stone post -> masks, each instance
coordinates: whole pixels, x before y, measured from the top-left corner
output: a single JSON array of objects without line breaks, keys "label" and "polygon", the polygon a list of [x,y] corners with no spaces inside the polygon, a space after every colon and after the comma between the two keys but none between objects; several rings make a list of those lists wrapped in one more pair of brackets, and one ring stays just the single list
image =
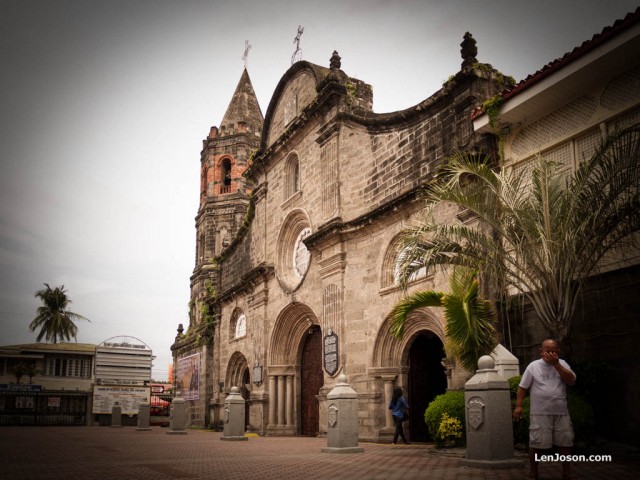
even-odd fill
[{"label": "stone post", "polygon": [[344,373],[338,376],[338,382],[335,387],[331,390],[327,396],[328,412],[327,416],[328,420],[328,424],[327,447],[321,450],[325,453],[360,453],[365,452],[363,448],[358,446],[358,407],[357,394],[350,386],[347,382],[347,377]]},{"label": "stone post", "polygon": [[496,371],[493,357],[486,355],[479,359],[477,372],[465,385],[467,456],[461,460],[461,465],[478,468],[494,469],[503,468],[521,468],[525,465],[514,458],[513,438],[510,394],[508,382]]},{"label": "stone post", "polygon": [[114,427],[122,427],[122,421],[121,417],[122,415],[122,411],[121,407],[118,402],[115,402],[114,406],[112,408],[111,425],[109,426]]},{"label": "stone post", "polygon": [[519,362],[517,358],[507,349],[499,343],[490,354],[495,362],[495,368],[499,374],[506,380],[516,376],[520,375]]},{"label": "stone post", "polygon": [[235,386],[231,388],[230,393],[225,400],[224,405],[223,435],[220,440],[235,441],[245,441],[249,439],[244,435],[245,425],[245,401],[240,392],[239,388]]},{"label": "stone post", "polygon": [[136,431],[146,431],[151,430],[150,425],[150,405],[146,403],[141,403],[138,407],[138,418]]},{"label": "stone post", "polygon": [[186,434],[186,407],[185,400],[180,397],[175,397],[172,402],[170,408],[170,424],[169,429],[165,434]]}]

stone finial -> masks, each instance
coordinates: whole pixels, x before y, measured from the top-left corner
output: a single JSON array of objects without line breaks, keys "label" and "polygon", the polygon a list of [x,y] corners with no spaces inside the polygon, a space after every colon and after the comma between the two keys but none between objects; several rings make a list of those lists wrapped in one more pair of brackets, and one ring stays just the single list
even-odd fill
[{"label": "stone finial", "polygon": [[333,70],[339,70],[341,67],[341,58],[338,53],[335,49],[330,59],[330,69]]},{"label": "stone finial", "polygon": [[482,370],[493,369],[495,365],[495,362],[493,358],[489,355],[484,355],[479,358],[478,362],[478,366],[480,370]]},{"label": "stone finial", "polygon": [[476,42],[473,38],[471,33],[466,32],[463,37],[463,42],[460,44],[461,48],[461,54],[463,61],[460,67],[463,69],[477,62],[476,56],[477,54],[477,49]]},{"label": "stone finial", "polygon": [[184,328],[182,323],[181,322],[178,326],[177,332],[181,335],[184,331]]}]

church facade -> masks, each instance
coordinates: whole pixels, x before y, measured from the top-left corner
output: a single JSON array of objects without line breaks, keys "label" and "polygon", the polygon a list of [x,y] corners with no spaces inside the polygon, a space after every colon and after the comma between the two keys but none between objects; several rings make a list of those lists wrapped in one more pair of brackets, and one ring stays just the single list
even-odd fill
[{"label": "church facade", "polygon": [[[343,372],[358,394],[360,438],[379,439],[393,434],[393,421],[387,408],[394,385],[403,387],[412,405],[411,437],[415,440],[428,438],[422,417],[429,402],[448,387],[461,388],[468,373],[445,359],[443,321],[437,308],[416,313],[401,341],[390,334],[388,313],[404,293],[396,282],[398,259],[403,250],[398,237],[404,227],[418,220],[422,205],[419,192],[441,163],[456,150],[494,151],[493,138],[472,132],[471,111],[504,88],[505,77],[488,65],[477,63],[475,41],[467,34],[462,45],[463,66],[439,91],[416,106],[395,113],[377,114],[372,111],[372,87],[344,73],[337,51],[331,56],[329,68],[299,60],[282,76],[263,119],[246,69],[243,73],[220,127],[213,127],[203,143],[201,162],[201,201],[196,221],[197,239],[196,266],[192,279],[191,323],[186,332],[180,331],[172,348],[176,362],[196,358],[200,365],[199,389],[189,402],[192,425],[214,425],[221,420],[224,400],[232,386],[240,387],[247,402],[247,429],[271,435],[314,435],[326,433],[326,396]],[[409,289],[446,288],[445,275],[416,275]],[[459,215],[458,210],[443,208],[440,215]]]},{"label": "church facade", "polygon": [[[326,67],[299,60],[284,73],[263,116],[245,69],[219,128],[212,126],[201,151],[200,205],[196,219],[197,242],[195,268],[191,280],[190,324],[186,330],[180,325],[172,350],[193,425],[218,427],[223,417],[224,401],[232,386],[239,387],[247,402],[246,423],[248,430],[271,435],[323,435],[327,429],[327,395],[343,372],[357,395],[360,440],[391,441],[393,424],[388,406],[394,386],[402,386],[412,408],[408,431],[412,441],[428,440],[423,414],[430,401],[448,388],[461,388],[470,374],[445,356],[444,320],[439,309],[423,309],[414,313],[401,340],[391,335],[388,314],[405,293],[395,280],[403,251],[401,230],[422,218],[420,191],[454,151],[487,154],[525,175],[537,153],[574,167],[613,127],[638,122],[640,107],[637,47],[640,43],[640,9],[514,86],[490,65],[477,62],[475,42],[467,33],[461,45],[462,67],[434,94],[407,110],[382,114],[372,112],[372,86],[348,76],[336,51]],[[611,405],[617,432],[633,432],[637,425],[638,336],[633,327],[638,306],[634,295],[640,282],[639,257],[634,256],[610,267],[605,277],[593,278],[594,289],[622,293],[593,296],[588,289],[575,331],[575,356],[590,359],[594,350],[626,380],[617,383],[612,398],[625,398],[624,406]],[[531,360],[545,334],[531,317],[509,333],[509,348],[524,364]],[[417,273],[407,290],[449,290],[446,273]],[[434,214],[443,219],[471,222],[467,212],[443,204]],[[502,103],[497,125],[487,113],[478,115],[479,107],[500,93]],[[611,316],[621,303],[620,315]]]}]

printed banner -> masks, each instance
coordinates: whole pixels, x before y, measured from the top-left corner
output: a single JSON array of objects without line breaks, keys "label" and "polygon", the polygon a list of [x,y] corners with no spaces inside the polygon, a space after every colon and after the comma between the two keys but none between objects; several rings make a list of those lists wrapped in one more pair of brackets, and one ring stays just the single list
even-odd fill
[{"label": "printed banner", "polygon": [[201,354],[198,353],[187,357],[181,358],[177,360],[176,376],[177,380],[176,387],[176,394],[180,396],[185,400],[199,400],[200,359]]}]

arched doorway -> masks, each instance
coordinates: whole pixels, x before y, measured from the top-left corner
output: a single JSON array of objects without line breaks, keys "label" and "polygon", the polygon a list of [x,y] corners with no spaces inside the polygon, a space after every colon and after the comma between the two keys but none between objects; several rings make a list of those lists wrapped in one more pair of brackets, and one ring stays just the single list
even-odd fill
[{"label": "arched doorway", "polygon": [[424,418],[425,411],[431,401],[438,395],[445,393],[447,386],[445,370],[441,363],[445,356],[443,344],[439,337],[432,332],[426,330],[415,337],[409,350],[409,379],[408,392],[410,407],[410,432],[412,441],[431,441]]},{"label": "arched doorway", "polygon": [[304,342],[301,358],[301,435],[312,436],[317,436],[319,432],[319,403],[317,397],[324,382],[322,367],[322,336],[320,328],[317,325],[310,328]]}]

